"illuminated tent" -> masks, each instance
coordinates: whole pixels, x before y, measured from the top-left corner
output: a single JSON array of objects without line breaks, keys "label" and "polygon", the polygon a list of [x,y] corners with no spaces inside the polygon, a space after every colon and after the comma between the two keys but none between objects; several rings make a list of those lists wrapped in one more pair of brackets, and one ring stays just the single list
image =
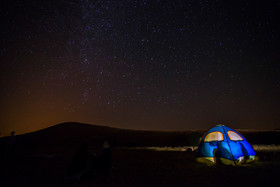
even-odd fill
[{"label": "illuminated tent", "polygon": [[234,130],[230,128],[223,125],[217,125],[209,130],[202,138],[198,149],[197,156],[197,161],[205,163],[222,163],[228,165],[237,165],[242,164],[246,162],[250,162],[254,161],[256,156],[255,152],[252,147],[241,134]]}]

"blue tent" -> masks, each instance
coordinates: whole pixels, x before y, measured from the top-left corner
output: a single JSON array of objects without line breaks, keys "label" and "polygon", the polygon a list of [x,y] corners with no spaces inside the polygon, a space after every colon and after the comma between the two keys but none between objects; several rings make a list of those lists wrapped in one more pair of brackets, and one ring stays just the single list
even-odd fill
[{"label": "blue tent", "polygon": [[223,125],[217,125],[209,130],[202,138],[198,149],[197,156],[197,161],[207,163],[216,163],[220,162],[227,165],[235,165],[242,164],[246,162],[250,162],[255,160],[255,156],[256,156],[255,152],[252,147],[241,134],[234,130],[230,128]]}]

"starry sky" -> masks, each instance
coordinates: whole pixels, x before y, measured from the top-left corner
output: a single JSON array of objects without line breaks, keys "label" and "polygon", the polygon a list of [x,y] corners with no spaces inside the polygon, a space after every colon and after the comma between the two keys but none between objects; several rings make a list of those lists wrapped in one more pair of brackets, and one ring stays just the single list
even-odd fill
[{"label": "starry sky", "polygon": [[261,1],[183,0],[162,1],[158,0],[147,1],[143,0],[51,0],[45,1],[35,0],[1,0],[0,59],[0,91],[0,135],[14,130],[19,133],[29,132],[67,121],[72,121],[123,128],[138,129],[171,130],[204,129],[220,123],[236,128],[263,129],[274,129],[280,127],[280,43],[280,1],[265,0]]}]

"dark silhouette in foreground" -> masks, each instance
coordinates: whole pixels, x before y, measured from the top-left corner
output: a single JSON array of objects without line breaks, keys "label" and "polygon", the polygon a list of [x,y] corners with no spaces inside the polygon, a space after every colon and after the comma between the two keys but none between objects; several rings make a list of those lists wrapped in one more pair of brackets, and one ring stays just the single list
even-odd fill
[{"label": "dark silhouette in foreground", "polygon": [[95,176],[97,175],[98,161],[98,157],[96,153],[94,153],[90,156],[90,160],[89,175],[91,176]]},{"label": "dark silhouette in foreground", "polygon": [[110,173],[112,166],[112,151],[109,142],[105,141],[103,144],[103,148],[99,156],[95,153],[92,153],[90,157],[88,155],[88,144],[83,142],[75,154],[74,157],[67,170],[67,179],[69,182],[73,182],[81,180],[82,178],[84,179],[103,178],[103,177],[107,178],[110,174]]},{"label": "dark silhouette in foreground", "polygon": [[81,144],[81,145],[75,154],[73,159],[67,170],[67,177],[70,181],[74,181],[79,180],[81,176],[82,176],[86,169],[88,157],[88,144],[85,142]]},{"label": "dark silhouette in foreground", "polygon": [[102,175],[109,175],[110,173],[110,171],[112,167],[112,153],[111,148],[109,142],[105,141],[103,144],[103,149],[102,154],[100,158],[100,165],[98,169],[99,169],[99,173]]},{"label": "dark silhouette in foreground", "polygon": [[104,176],[108,176],[112,167],[112,151],[110,145],[108,141],[103,142],[103,146],[101,154],[99,156],[95,153],[92,154],[91,157],[89,172],[90,175],[94,177],[95,176],[100,176],[100,175]]}]

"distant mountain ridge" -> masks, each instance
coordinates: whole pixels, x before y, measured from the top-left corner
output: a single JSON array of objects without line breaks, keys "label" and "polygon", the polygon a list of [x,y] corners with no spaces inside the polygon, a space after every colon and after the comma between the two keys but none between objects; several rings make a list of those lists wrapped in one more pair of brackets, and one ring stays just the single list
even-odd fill
[{"label": "distant mountain ridge", "polygon": [[120,129],[103,126],[94,125],[75,122],[66,122],[64,123],[58,124],[44,129],[28,133],[20,136],[23,142],[27,143],[28,142],[33,141],[34,138],[38,143],[47,144],[54,144],[69,143],[85,141],[93,141],[105,139],[115,133],[119,131],[120,131]]},{"label": "distant mountain ridge", "polygon": [[[132,130],[87,124],[72,122],[66,122],[64,123],[58,124],[41,130],[17,136],[17,141],[21,144],[33,146],[52,145],[69,145],[78,144],[82,142],[88,142],[89,144],[94,146],[101,145],[103,141],[107,140],[114,146],[167,146],[194,146],[199,144],[199,141],[205,130],[174,131],[172,132],[164,131]],[[280,131],[255,131],[239,130],[251,144],[280,144]]]},{"label": "distant mountain ridge", "polygon": [[166,132],[158,131],[133,130],[94,125],[74,122],[66,122],[49,127],[44,129],[18,136],[21,142],[25,144],[40,145],[67,144],[71,144],[83,142],[88,142],[92,145],[96,144],[100,144],[106,140],[111,142],[111,144],[118,146],[178,146],[178,145],[182,146],[188,144],[193,143],[197,144],[202,133],[202,132],[199,133],[195,131]]}]

